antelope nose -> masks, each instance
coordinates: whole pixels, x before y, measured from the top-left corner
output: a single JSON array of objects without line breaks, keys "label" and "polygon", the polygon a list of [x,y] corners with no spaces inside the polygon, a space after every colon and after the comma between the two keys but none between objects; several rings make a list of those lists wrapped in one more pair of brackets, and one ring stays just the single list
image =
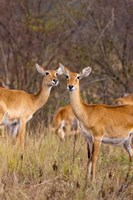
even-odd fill
[{"label": "antelope nose", "polygon": [[68,86],[70,91],[73,89],[73,85],[70,85]]},{"label": "antelope nose", "polygon": [[57,79],[53,79],[53,83],[56,85],[58,85],[59,81]]},{"label": "antelope nose", "polygon": [[53,79],[53,82],[55,82],[55,84],[59,81],[55,79]]}]

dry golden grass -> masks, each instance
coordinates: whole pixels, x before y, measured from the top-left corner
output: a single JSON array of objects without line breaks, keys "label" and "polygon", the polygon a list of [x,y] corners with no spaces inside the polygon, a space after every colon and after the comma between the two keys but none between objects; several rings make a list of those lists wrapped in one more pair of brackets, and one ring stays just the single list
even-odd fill
[{"label": "dry golden grass", "polygon": [[42,126],[31,131],[26,142],[26,149],[24,154],[22,156],[20,149],[12,146],[10,141],[0,141],[0,200],[103,200],[129,200],[133,199],[133,171],[131,171],[127,180],[125,180],[128,167],[128,158],[123,148],[119,147],[114,147],[106,145],[103,145],[100,153],[97,165],[96,178],[97,176],[96,182],[92,184],[91,179],[87,177],[87,157],[86,142],[82,136],[78,136],[75,142],[74,136],[68,138],[63,142],[55,135],[51,133],[51,129],[47,129]]}]

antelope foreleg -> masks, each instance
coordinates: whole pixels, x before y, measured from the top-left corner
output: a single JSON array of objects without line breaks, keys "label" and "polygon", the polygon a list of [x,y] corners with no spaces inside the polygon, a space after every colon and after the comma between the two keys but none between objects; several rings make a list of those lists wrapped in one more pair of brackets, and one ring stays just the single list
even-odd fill
[{"label": "antelope foreleg", "polygon": [[24,120],[21,125],[20,136],[20,141],[22,149],[23,150],[24,150],[25,136],[26,122]]},{"label": "antelope foreleg", "polygon": [[87,145],[88,159],[88,165],[87,163],[88,167],[88,175],[91,176],[92,176],[92,156],[94,149],[93,137],[89,135],[89,137],[87,137]]},{"label": "antelope foreleg", "polygon": [[88,165],[87,163],[88,167],[88,175],[91,176],[92,176],[92,156],[94,148],[94,146],[93,142],[89,142],[91,141],[87,142],[87,146],[88,158]]},{"label": "antelope foreleg", "polygon": [[95,180],[95,175],[96,167],[96,163],[100,149],[101,143],[100,139],[96,140],[94,138],[94,147],[92,155],[92,180]]}]

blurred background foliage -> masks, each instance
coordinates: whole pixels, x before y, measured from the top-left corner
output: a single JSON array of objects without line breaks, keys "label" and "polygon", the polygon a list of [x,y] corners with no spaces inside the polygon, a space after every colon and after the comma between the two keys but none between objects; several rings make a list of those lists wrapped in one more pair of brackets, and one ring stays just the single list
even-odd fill
[{"label": "blurred background foliage", "polygon": [[[81,81],[81,92],[85,101],[92,103],[106,103],[113,104],[115,98],[121,96],[126,92],[133,92],[133,38],[133,28],[132,24],[133,20],[133,1],[131,0],[83,0],[38,0],[0,0],[0,67],[0,77],[3,82],[11,88],[16,89],[22,89],[28,92],[37,92],[40,86],[42,77],[36,72],[35,63],[37,62],[47,69],[57,69],[60,62],[70,68],[71,70],[80,72],[84,67],[91,66],[93,70],[91,75],[86,79]],[[53,89],[48,101],[35,120],[43,119],[45,124],[52,119],[54,112],[59,106],[64,105],[69,102],[68,92],[66,90],[66,84],[64,79],[59,77],[61,80],[59,87]]]}]

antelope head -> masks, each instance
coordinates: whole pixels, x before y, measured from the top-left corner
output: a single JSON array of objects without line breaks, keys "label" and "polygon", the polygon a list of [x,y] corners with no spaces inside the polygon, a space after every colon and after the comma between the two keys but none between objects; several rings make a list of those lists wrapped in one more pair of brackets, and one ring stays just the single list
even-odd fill
[{"label": "antelope head", "polygon": [[67,79],[67,90],[70,91],[74,91],[78,89],[79,89],[79,80],[85,77],[89,76],[89,75],[91,72],[91,68],[89,67],[84,68],[80,73],[76,73],[70,72],[70,70],[66,67],[64,66],[60,63],[59,65],[62,72],[66,77]]},{"label": "antelope head", "polygon": [[50,86],[48,87],[57,86],[59,82],[59,81],[57,77],[57,75],[61,75],[62,73],[62,69],[61,71],[60,67],[56,70],[46,70],[41,67],[41,66],[36,63],[36,69],[38,72],[39,73],[44,77],[43,81],[45,85]]}]

